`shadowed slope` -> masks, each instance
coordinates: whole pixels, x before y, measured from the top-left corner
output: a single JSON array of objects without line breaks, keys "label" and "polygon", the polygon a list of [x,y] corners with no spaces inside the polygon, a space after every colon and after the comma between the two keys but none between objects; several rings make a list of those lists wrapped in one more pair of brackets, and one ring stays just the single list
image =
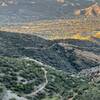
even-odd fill
[{"label": "shadowed slope", "polygon": [[74,72],[79,71],[86,68],[94,67],[99,65],[100,59],[100,55],[99,57],[100,51],[100,45],[98,44],[87,41],[73,40],[66,40],[64,41],[60,40],[54,41],[50,41],[40,38],[39,37],[30,35],[5,32],[0,32],[0,55],[5,56],[25,57],[30,57],[35,59],[48,65],[53,66],[57,68],[62,70],[66,70],[68,72]]}]

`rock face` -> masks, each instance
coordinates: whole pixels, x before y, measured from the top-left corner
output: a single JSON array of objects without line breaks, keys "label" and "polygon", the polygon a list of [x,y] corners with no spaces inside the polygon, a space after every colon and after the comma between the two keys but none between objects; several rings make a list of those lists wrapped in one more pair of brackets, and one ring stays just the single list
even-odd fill
[{"label": "rock face", "polygon": [[3,7],[17,3],[16,2],[16,0],[0,0],[0,6]]},{"label": "rock face", "polygon": [[79,10],[81,9],[75,11],[75,15],[78,16],[82,15],[87,16],[99,16],[100,14],[100,6],[96,3],[92,5],[84,9]]},{"label": "rock face", "polygon": [[64,0],[57,0],[58,3],[64,3],[66,1]]}]

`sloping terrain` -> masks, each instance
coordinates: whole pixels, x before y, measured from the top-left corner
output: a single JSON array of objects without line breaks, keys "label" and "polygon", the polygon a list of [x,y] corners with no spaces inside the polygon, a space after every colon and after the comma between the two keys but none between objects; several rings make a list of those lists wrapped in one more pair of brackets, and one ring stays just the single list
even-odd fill
[{"label": "sloping terrain", "polygon": [[100,16],[95,16],[91,17],[84,17],[68,19],[63,19],[47,20],[43,20],[35,21],[27,23],[17,24],[18,23],[14,24],[9,24],[1,25],[0,27],[0,31],[14,32],[19,33],[31,34],[42,37],[42,38],[50,40],[61,39],[75,39],[86,40],[98,42],[98,41],[100,38]]},{"label": "sloping terrain", "polygon": [[30,57],[35,59],[39,61],[44,63],[45,64],[52,66],[58,69],[64,70],[68,72],[75,72],[80,71],[83,69],[94,67],[100,65],[100,44],[97,44],[89,41],[73,40],[63,40],[51,41],[40,38],[36,36],[29,35],[16,33],[0,32],[0,55],[4,56],[23,57]]},{"label": "sloping terrain", "polygon": [[[100,15],[100,0],[0,0],[0,100],[100,100]],[[79,16],[74,16],[74,12],[78,9]]]},{"label": "sloping terrain", "polygon": [[[37,100],[99,100],[100,96],[100,88],[99,90],[100,82],[98,81],[92,81],[91,77],[86,77],[88,76],[82,77],[77,75],[73,75],[62,72],[64,71],[59,71],[49,66],[45,65],[40,65],[40,64],[35,62],[34,60],[26,58],[18,58],[20,59],[14,58],[4,57],[0,56],[0,83],[4,86],[0,85],[0,100],[34,100],[32,99]],[[16,97],[14,94],[16,93]],[[8,92],[11,91],[13,92]],[[37,91],[39,92],[36,92]],[[14,95],[14,98],[13,96]]]}]

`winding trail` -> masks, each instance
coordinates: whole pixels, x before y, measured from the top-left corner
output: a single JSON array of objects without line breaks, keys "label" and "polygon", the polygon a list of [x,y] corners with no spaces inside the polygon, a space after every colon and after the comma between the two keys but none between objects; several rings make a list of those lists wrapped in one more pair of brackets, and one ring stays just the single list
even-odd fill
[{"label": "winding trail", "polygon": [[[47,72],[45,68],[41,67],[41,69],[44,73],[45,82],[41,84],[39,84],[41,85],[37,87],[40,87],[35,91],[32,92],[32,93],[24,95],[24,97],[29,96],[35,96],[36,95],[44,89],[48,83],[47,74]],[[27,58],[29,59],[26,60],[29,60],[34,61],[34,59]],[[39,64],[41,64],[40,62]]]},{"label": "winding trail", "polygon": [[45,76],[44,74],[45,82],[46,83],[42,83],[44,84],[40,87],[38,87],[40,88],[35,91],[29,94],[25,95],[26,96],[32,96],[36,95],[45,88],[48,83],[47,74],[47,70],[46,72],[45,68],[41,68],[44,72]]}]

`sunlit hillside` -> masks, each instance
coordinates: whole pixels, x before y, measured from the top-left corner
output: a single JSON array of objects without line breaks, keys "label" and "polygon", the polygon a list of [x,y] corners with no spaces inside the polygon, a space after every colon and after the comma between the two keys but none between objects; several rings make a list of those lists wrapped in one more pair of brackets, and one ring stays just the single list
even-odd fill
[{"label": "sunlit hillside", "polygon": [[94,37],[99,38],[100,38],[100,32],[96,32],[98,33],[94,34]]},{"label": "sunlit hillside", "polygon": [[79,33],[78,33],[74,35],[73,34],[72,39],[73,39],[86,40],[90,40],[91,39],[91,35],[85,36],[83,36]]},{"label": "sunlit hillside", "polygon": [[88,35],[83,35],[79,33],[77,33],[70,38],[74,39],[85,40],[91,40],[93,36],[95,38],[100,38],[100,32],[96,32],[96,33]]},{"label": "sunlit hillside", "polygon": [[[100,38],[100,32],[98,32],[100,28],[100,23],[99,19],[100,17],[83,17],[83,18],[67,19],[51,20],[47,20],[39,21],[31,23],[27,23],[11,25],[10,24],[8,25],[0,26],[0,31],[15,32],[20,33],[31,34],[39,36],[43,38],[50,39],[50,40],[59,39],[66,39],[71,38],[75,39],[90,40],[91,36],[92,37]],[[77,34],[78,33],[80,34]]]}]

